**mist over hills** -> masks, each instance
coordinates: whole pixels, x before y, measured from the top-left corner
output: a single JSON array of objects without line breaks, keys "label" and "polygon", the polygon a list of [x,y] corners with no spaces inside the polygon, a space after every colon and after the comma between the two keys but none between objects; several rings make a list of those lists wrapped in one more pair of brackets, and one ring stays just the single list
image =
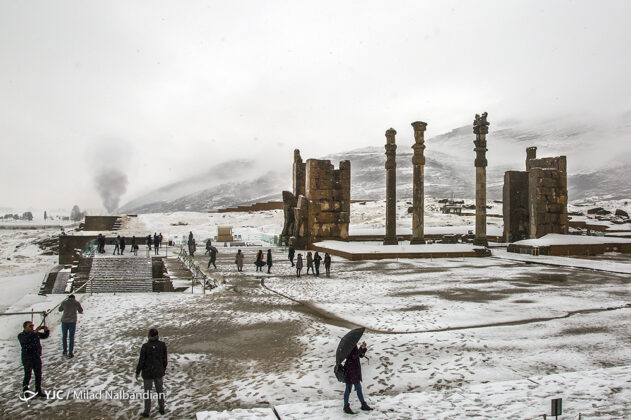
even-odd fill
[{"label": "mist over hills", "polygon": [[[568,185],[570,201],[589,198],[618,199],[631,197],[631,185],[628,180],[631,173],[631,113],[626,113],[612,121],[599,123],[581,121],[551,120],[535,124],[511,121],[501,122],[494,126],[492,121],[488,137],[487,195],[489,199],[501,199],[504,173],[508,170],[525,170],[526,147],[536,146],[538,157],[566,155],[568,160]],[[270,200],[281,200],[281,190],[291,190],[291,171],[293,151],[288,149],[286,167],[270,168],[259,162],[240,160],[227,162],[211,167],[207,172],[184,179],[152,191],[121,206],[117,211],[127,213],[140,213],[182,211],[203,211]],[[470,125],[459,127],[447,133],[429,137],[431,124],[426,135],[425,194],[438,197],[474,198],[475,177],[473,144],[474,136]],[[351,195],[353,199],[385,199],[385,160],[384,147],[363,147],[317,158],[328,159],[337,167],[340,160],[351,160]],[[412,198],[412,155],[413,135],[410,127],[409,133],[401,131],[397,136],[397,198]]]}]

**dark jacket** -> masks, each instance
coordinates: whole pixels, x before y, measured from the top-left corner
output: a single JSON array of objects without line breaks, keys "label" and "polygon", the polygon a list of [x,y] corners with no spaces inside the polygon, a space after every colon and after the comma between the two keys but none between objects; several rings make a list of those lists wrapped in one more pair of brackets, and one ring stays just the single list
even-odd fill
[{"label": "dark jacket", "polygon": [[40,339],[45,339],[49,337],[50,333],[49,331],[41,332],[37,332],[32,331],[28,333],[24,331],[18,334],[18,339],[21,345],[21,355],[22,359],[39,359],[41,355],[42,349]]},{"label": "dark jacket", "polygon": [[212,249],[210,251],[210,260],[211,262],[215,262],[216,260],[217,251]]},{"label": "dark jacket", "polygon": [[360,349],[356,346],[351,352],[347,358],[345,363],[346,379],[346,384],[355,384],[362,381],[361,368],[359,359],[365,355],[367,349]]},{"label": "dark jacket", "polygon": [[331,257],[329,256],[325,256],[324,259],[324,263],[325,267],[330,267],[331,263]]},{"label": "dark jacket", "polygon": [[166,344],[158,339],[158,337],[150,337],[148,341],[142,345],[138,364],[136,370],[137,375],[142,372],[142,379],[154,379],[161,378],[165,375],[165,371],[167,367],[167,349]]},{"label": "dark jacket", "polygon": [[295,254],[295,249],[293,248],[289,248],[288,254],[288,258],[291,259],[293,259]]},{"label": "dark jacket", "polygon": [[271,251],[268,251],[267,256],[267,265],[271,267],[272,265],[272,255]]}]

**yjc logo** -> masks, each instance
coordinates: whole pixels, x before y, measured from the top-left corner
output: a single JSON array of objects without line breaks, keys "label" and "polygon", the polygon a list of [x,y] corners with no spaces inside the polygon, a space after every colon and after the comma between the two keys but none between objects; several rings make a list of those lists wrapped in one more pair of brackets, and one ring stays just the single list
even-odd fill
[{"label": "yjc logo", "polygon": [[26,402],[28,406],[30,404],[30,400],[37,396],[37,394],[38,393],[27,390],[26,389],[23,393],[19,394],[19,399],[22,401]]}]

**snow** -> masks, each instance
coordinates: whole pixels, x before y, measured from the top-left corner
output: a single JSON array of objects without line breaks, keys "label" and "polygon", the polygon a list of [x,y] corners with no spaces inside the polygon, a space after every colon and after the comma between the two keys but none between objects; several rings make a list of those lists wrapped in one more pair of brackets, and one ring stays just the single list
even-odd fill
[{"label": "snow", "polygon": [[[377,419],[391,419],[394,415],[398,419],[441,418],[472,418],[485,419],[494,417],[527,419],[542,418],[544,414],[550,415],[551,398],[562,398],[563,414],[566,418],[575,419],[580,413],[583,418],[590,418],[631,413],[631,391],[628,385],[631,374],[631,365],[613,368],[530,377],[522,380],[495,382],[464,387],[456,392],[414,392],[372,397],[368,400],[374,411],[368,412],[360,411],[355,392],[351,396],[351,406],[357,414],[356,418]],[[339,399],[279,405],[274,406],[281,419],[338,419],[345,416],[342,412],[342,403]],[[197,413],[197,420],[212,420],[234,418],[274,418],[272,408],[266,409],[238,410],[226,412],[205,411]]]},{"label": "snow", "polygon": [[460,252],[474,252],[474,249],[481,247],[466,244],[422,244],[412,245],[407,241],[402,241],[397,245],[384,245],[380,242],[354,242],[349,242],[330,240],[314,243],[315,246],[352,253],[378,254],[389,253],[437,253]]},{"label": "snow", "polygon": [[549,233],[540,238],[524,240],[514,242],[515,245],[536,246],[565,245],[585,245],[611,243],[631,243],[631,239],[596,236],[571,235],[555,234]]},{"label": "snow", "polygon": [[493,249],[493,257],[508,260],[531,263],[535,263],[563,267],[572,267],[616,273],[631,274],[631,261],[623,262],[613,261],[605,259],[603,260],[596,260],[580,258],[576,258],[553,256],[534,256],[526,254],[520,254]]},{"label": "snow", "polygon": [[36,273],[21,276],[3,277],[0,278],[0,288],[3,292],[0,296],[0,312],[5,312],[7,308],[15,303],[28,293],[37,293],[47,272],[38,272]]}]

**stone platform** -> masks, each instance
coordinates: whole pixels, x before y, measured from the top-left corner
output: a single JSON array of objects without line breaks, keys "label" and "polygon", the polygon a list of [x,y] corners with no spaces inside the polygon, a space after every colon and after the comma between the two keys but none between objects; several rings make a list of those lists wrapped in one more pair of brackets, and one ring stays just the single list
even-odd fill
[{"label": "stone platform", "polygon": [[398,245],[383,245],[379,242],[347,242],[343,241],[327,240],[313,244],[312,249],[321,253],[327,252],[332,255],[338,256],[352,261],[363,260],[372,260],[406,258],[414,259],[419,258],[447,258],[476,257],[484,255],[484,248],[470,244],[432,244],[410,245],[409,241],[402,242]]}]

